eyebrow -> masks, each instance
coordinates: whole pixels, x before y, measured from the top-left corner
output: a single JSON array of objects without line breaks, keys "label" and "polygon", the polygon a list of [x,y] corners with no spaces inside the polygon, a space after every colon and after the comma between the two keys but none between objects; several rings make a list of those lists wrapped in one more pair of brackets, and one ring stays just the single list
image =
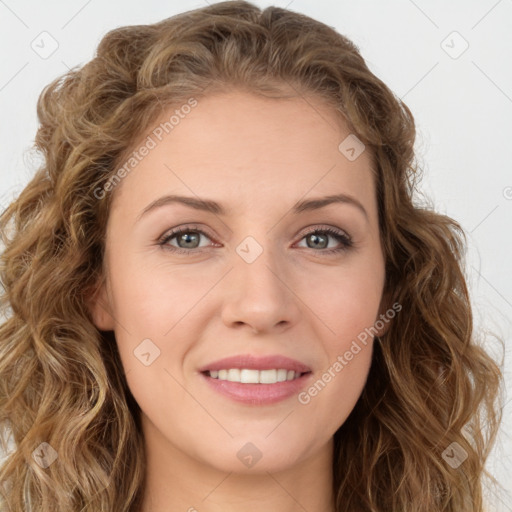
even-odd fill
[{"label": "eyebrow", "polygon": [[[188,196],[172,195],[166,195],[150,203],[142,212],[137,219],[137,221],[149,212],[158,208],[171,204],[179,203],[197,210],[210,212],[217,215],[226,215],[231,212],[213,200],[196,198]],[[320,209],[331,204],[346,204],[354,206],[360,210],[368,220],[367,212],[361,203],[355,198],[346,194],[336,194],[318,198],[300,201],[295,204],[291,209],[292,213],[297,214],[307,211],[311,211]]]}]

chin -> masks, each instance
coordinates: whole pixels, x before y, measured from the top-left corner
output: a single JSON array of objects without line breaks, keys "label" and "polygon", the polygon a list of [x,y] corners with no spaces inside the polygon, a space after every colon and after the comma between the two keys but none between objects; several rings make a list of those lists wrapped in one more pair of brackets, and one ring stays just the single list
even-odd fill
[{"label": "chin", "polygon": [[299,446],[297,442],[284,444],[277,438],[272,442],[262,434],[258,436],[245,436],[241,439],[233,439],[222,448],[212,455],[212,450],[208,450],[209,457],[204,462],[219,471],[246,474],[262,474],[279,472],[287,470],[297,465],[307,458],[309,450],[304,446]]}]

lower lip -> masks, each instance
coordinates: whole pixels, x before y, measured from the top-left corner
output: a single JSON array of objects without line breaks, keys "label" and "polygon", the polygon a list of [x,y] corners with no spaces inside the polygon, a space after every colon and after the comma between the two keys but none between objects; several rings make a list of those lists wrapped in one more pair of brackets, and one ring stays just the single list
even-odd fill
[{"label": "lower lip", "polygon": [[264,405],[276,403],[287,399],[299,393],[305,386],[312,374],[308,373],[290,381],[278,382],[274,384],[246,384],[213,378],[204,374],[200,374],[212,388],[217,392],[237,402],[253,405]]}]

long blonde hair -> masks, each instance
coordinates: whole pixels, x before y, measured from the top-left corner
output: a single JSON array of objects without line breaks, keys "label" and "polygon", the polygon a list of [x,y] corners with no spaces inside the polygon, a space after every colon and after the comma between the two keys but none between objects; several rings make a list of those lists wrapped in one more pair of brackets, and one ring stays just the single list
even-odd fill
[{"label": "long blonde hair", "polygon": [[[0,230],[5,249],[1,258],[1,306],[6,318],[0,329],[0,421],[10,426],[16,446],[0,470],[0,488],[5,510],[49,512],[138,511],[144,491],[145,457],[138,407],[127,386],[113,334],[96,330],[86,302],[103,276],[104,236],[112,194],[97,198],[138,136],[168,107],[221,89],[236,88],[278,97],[287,89],[324,98],[372,153],[375,163],[380,230],[386,259],[385,297],[403,306],[384,337],[376,339],[369,379],[351,415],[335,434],[334,487],[337,512],[438,512],[481,511],[484,464],[499,425],[500,368],[474,340],[471,309],[463,269],[465,238],[459,223],[413,202],[420,173],[413,150],[416,129],[410,110],[369,70],[355,45],[330,27],[301,14],[272,6],[262,10],[244,1],[228,1],[181,14],[154,24],[115,28],[101,39],[95,59],[51,82],[40,95],[37,108],[40,124],[35,143],[45,162],[19,196],[0,216]],[[468,455],[458,469],[449,466],[441,454],[456,442]],[[33,455],[46,442],[59,457],[45,469]]]}]

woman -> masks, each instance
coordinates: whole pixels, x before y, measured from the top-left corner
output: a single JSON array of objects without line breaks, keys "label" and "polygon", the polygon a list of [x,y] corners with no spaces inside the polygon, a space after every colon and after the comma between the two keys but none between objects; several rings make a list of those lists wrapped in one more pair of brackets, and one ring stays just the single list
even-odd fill
[{"label": "woman", "polygon": [[300,14],[273,7],[262,11],[247,1],[218,3],[150,25],[118,28],[103,37],[94,60],[48,85],[39,98],[37,145],[46,163],[0,219],[5,248],[2,258],[3,306],[10,313],[0,330],[1,420],[10,426],[17,448],[1,466],[2,497],[9,510],[68,511],[270,510],[361,511],[481,511],[484,464],[498,427],[499,368],[473,338],[470,302],[463,272],[464,233],[456,221],[415,204],[414,120],[408,108],[368,69],[354,44],[329,27]]}]

